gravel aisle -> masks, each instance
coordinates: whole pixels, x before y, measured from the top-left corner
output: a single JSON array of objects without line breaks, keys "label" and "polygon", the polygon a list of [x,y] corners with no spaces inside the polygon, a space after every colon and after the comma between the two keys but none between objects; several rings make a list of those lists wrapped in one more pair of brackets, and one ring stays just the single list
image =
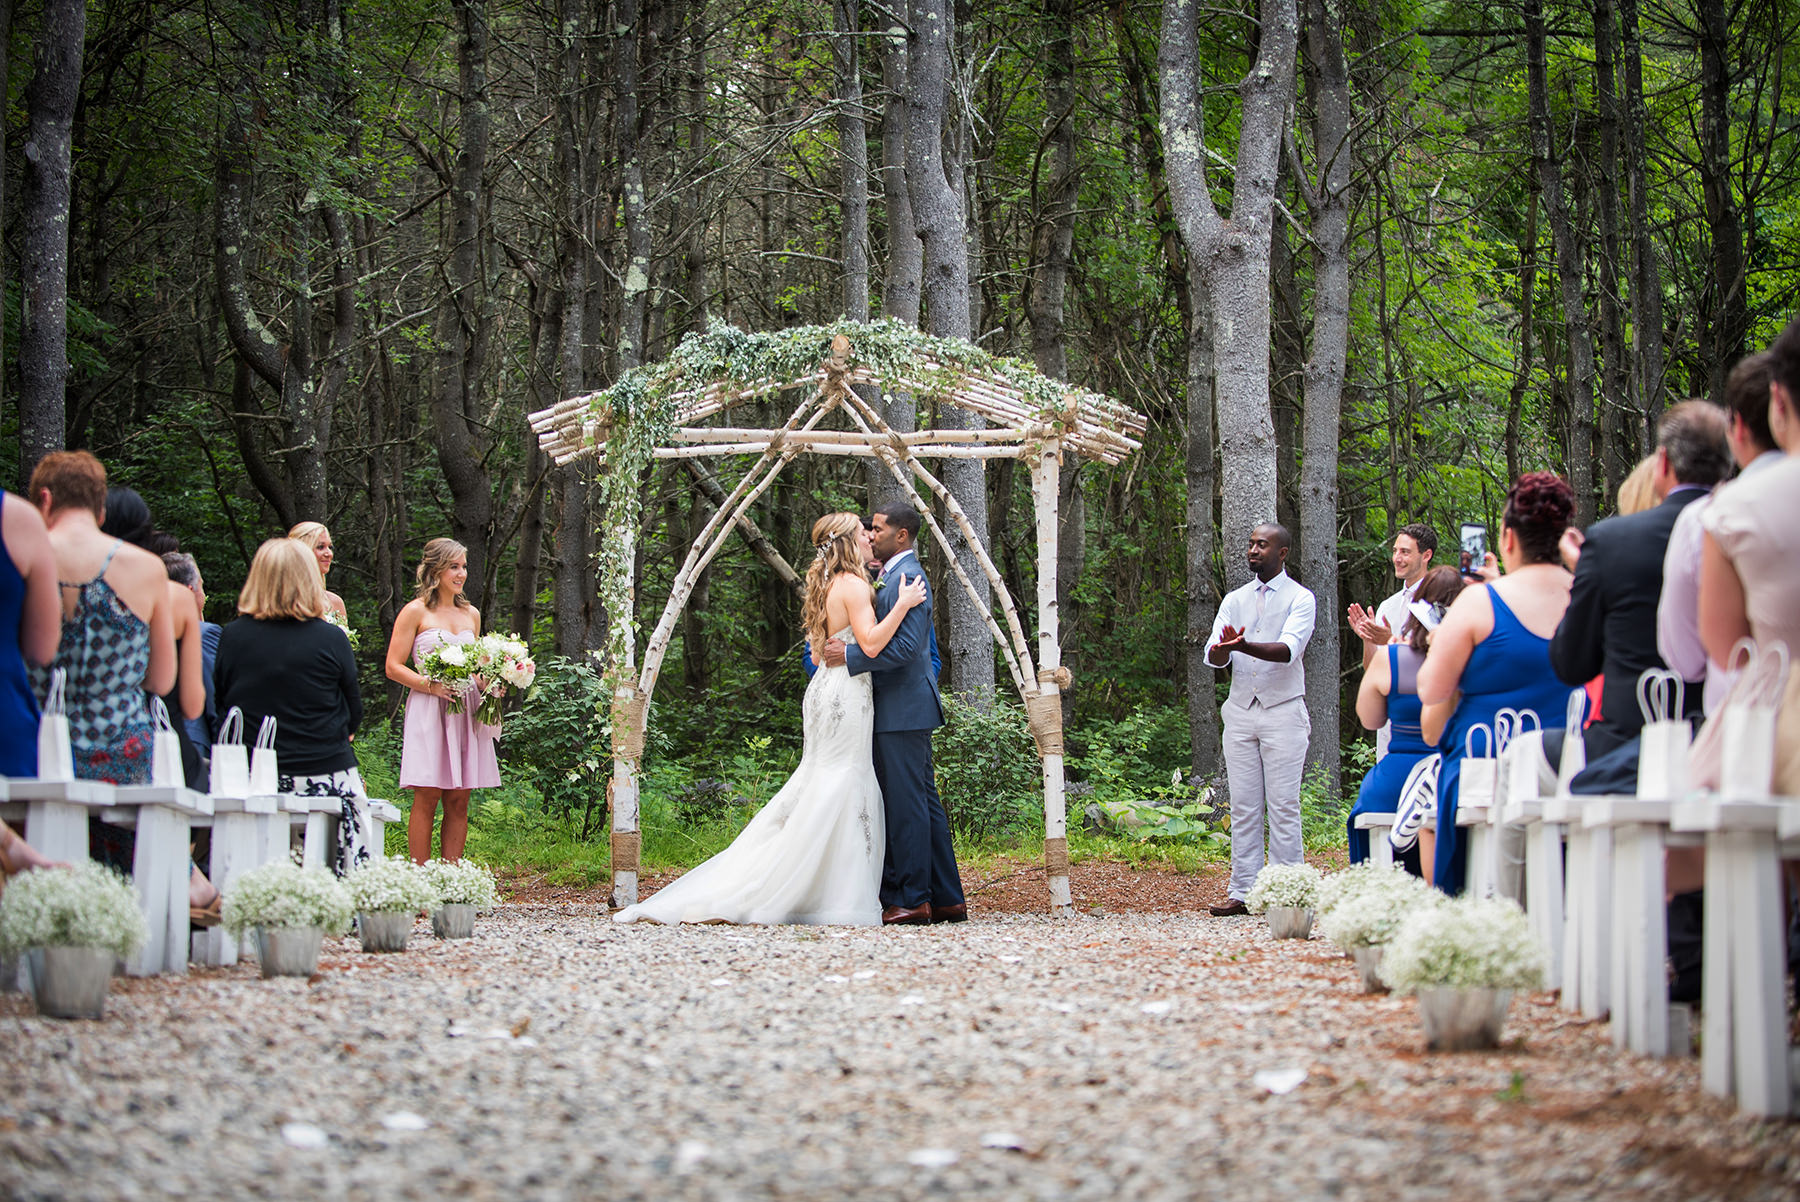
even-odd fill
[{"label": "gravel aisle", "polygon": [[[617,927],[592,905],[522,905],[479,921],[474,941],[439,943],[421,922],[405,955],[365,956],[349,938],[331,945],[317,977],[264,983],[246,966],[173,980],[116,981],[105,1022],[67,1024],[30,1017],[28,1001],[0,996],[0,1197],[27,1199],[443,1198],[1072,1198],[1653,1198],[1790,1199],[1800,1195],[1800,1125],[1751,1123],[1699,1092],[1697,1062],[1655,1062],[1615,1054],[1601,1025],[1572,1022],[1542,996],[1515,1000],[1504,1052],[1424,1057],[1411,1002],[1357,994],[1352,967],[1322,942],[1274,943],[1260,921],[1191,915],[1003,916],[919,931]],[[1255,1074],[1283,1068],[1307,1074],[1291,1093],[1270,1094]]]}]

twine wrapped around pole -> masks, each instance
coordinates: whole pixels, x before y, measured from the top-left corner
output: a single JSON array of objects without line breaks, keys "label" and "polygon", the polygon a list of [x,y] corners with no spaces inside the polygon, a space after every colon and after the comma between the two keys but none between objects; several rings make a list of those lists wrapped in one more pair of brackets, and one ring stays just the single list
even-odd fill
[{"label": "twine wrapped around pole", "polygon": [[624,832],[614,831],[611,835],[611,868],[614,873],[625,872],[637,873],[640,863],[641,835],[637,832]]},{"label": "twine wrapped around pole", "polygon": [[1062,720],[1060,698],[1054,694],[1046,694],[1034,688],[1025,694],[1024,700],[1029,725],[1041,757],[1064,754],[1062,738]]},{"label": "twine wrapped around pole", "polygon": [[1045,839],[1045,868],[1048,876],[1066,876],[1069,871],[1069,860],[1068,843],[1065,837]]},{"label": "twine wrapped around pole", "polygon": [[648,695],[636,686],[626,686],[619,691],[625,696],[615,695],[613,710],[613,736],[615,756],[635,764],[641,761],[645,745]]}]

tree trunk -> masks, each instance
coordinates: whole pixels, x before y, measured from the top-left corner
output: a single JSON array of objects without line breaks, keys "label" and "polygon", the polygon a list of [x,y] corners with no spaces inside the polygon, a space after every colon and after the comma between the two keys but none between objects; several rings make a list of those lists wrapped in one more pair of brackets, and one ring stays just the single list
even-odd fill
[{"label": "tree trunk", "polygon": [[[1221,530],[1228,548],[1244,541],[1254,526],[1274,519],[1276,508],[1276,449],[1270,397],[1270,268],[1273,201],[1286,111],[1293,98],[1298,35],[1295,0],[1267,0],[1260,8],[1260,35],[1254,64],[1238,85],[1241,121],[1230,218],[1222,217],[1213,206],[1207,178],[1197,50],[1198,0],[1164,0],[1159,66],[1162,79],[1162,125],[1174,209],[1192,265],[1205,280],[1210,306],[1204,318],[1210,326],[1221,463],[1224,468]],[[1249,569],[1241,555],[1225,555],[1227,588],[1249,580]]]},{"label": "tree trunk", "polygon": [[[0,0],[0,97],[10,95],[9,86],[11,58],[10,51],[13,16],[13,0]],[[0,247],[4,246],[4,215],[7,211],[5,203],[5,172],[0,170]],[[6,255],[0,249],[0,297],[4,297],[7,291]],[[0,320],[0,365],[5,364],[5,322]],[[19,478],[17,492],[23,493],[33,463],[26,466]],[[5,373],[0,369],[0,414],[5,411]],[[22,444],[22,458],[28,457]]]},{"label": "tree trunk", "polygon": [[1545,26],[1541,0],[1524,0],[1531,140],[1545,217],[1550,224],[1559,280],[1568,359],[1567,397],[1570,408],[1567,461],[1569,480],[1576,497],[1576,524],[1585,527],[1594,521],[1596,501],[1593,470],[1594,362],[1583,294],[1583,257],[1564,199],[1561,165],[1553,146],[1546,63]]},{"label": "tree trunk", "polygon": [[1618,204],[1620,114],[1616,86],[1615,44],[1616,24],[1612,0],[1594,0],[1596,90],[1599,110],[1599,163],[1591,182],[1596,196],[1601,245],[1598,279],[1602,354],[1599,381],[1607,497],[1613,496],[1636,462],[1636,422],[1630,420],[1629,371],[1624,348],[1624,321],[1620,303],[1619,266],[1622,260]]},{"label": "tree trunk", "polygon": [[1723,403],[1727,373],[1743,355],[1749,326],[1742,216],[1731,188],[1731,55],[1730,24],[1724,0],[1701,0],[1698,6],[1700,19],[1701,97],[1700,177],[1711,241],[1710,265],[1713,306],[1703,339],[1702,352],[1707,356],[1708,394],[1715,403]]},{"label": "tree trunk", "polygon": [[1339,429],[1350,326],[1349,226],[1354,128],[1348,65],[1344,49],[1341,8],[1327,0],[1308,0],[1309,87],[1313,102],[1313,143],[1318,186],[1306,186],[1315,256],[1312,344],[1304,369],[1303,454],[1300,483],[1300,580],[1315,593],[1319,618],[1304,658],[1311,732],[1308,763],[1324,767],[1333,796],[1341,793],[1340,718],[1338,556],[1337,534]]},{"label": "tree trunk", "polygon": [[71,128],[80,91],[87,9],[83,0],[45,0],[42,29],[34,52],[35,72],[25,94],[29,128],[23,156],[20,248],[21,325],[19,351],[21,481],[27,478],[41,457],[64,446],[64,408],[68,369],[66,344],[71,183]]},{"label": "tree trunk", "polygon": [[859,13],[860,0],[833,0],[834,29],[831,46],[837,86],[840,193],[844,221],[842,231],[843,313],[850,321],[867,322],[870,316],[868,147],[862,108]]},{"label": "tree trunk", "polygon": [[[893,22],[883,35],[881,60],[885,98],[882,122],[882,160],[881,177],[888,258],[883,280],[882,311],[884,317],[915,326],[919,322],[924,248],[916,224],[908,179],[907,154],[909,51],[907,31],[898,18],[890,17]],[[893,390],[883,395],[882,417],[893,430],[904,433],[917,429],[916,399],[909,394]],[[870,501],[872,506],[906,498],[904,492],[885,470],[870,474]]]},{"label": "tree trunk", "polygon": [[1630,287],[1633,394],[1644,423],[1643,446],[1653,445],[1654,427],[1665,405],[1666,394],[1663,319],[1660,271],[1648,217],[1646,153],[1646,116],[1642,77],[1642,57],[1638,18],[1638,0],[1617,0],[1622,37],[1625,90],[1625,152],[1630,236],[1632,248]]},{"label": "tree trunk", "polygon": [[438,461],[450,493],[453,536],[467,547],[470,601],[483,608],[491,575],[489,555],[494,526],[494,505],[486,458],[489,440],[481,425],[482,374],[493,319],[483,271],[487,238],[483,220],[490,122],[487,71],[489,32],[485,0],[452,0],[458,24],[458,148],[450,191],[451,243],[445,269],[447,288],[439,312],[437,379],[431,397],[431,414]]},{"label": "tree trunk", "polygon": [[[906,175],[923,248],[922,293],[928,329],[935,336],[968,340],[972,337],[966,232],[960,164],[947,163],[944,150],[952,53],[955,45],[955,19],[949,0],[920,0],[912,6],[914,41],[908,56]],[[986,577],[958,527],[951,526],[952,552],[980,595],[972,600],[962,588],[948,584],[938,598],[949,618],[945,662],[952,688],[968,699],[992,692],[994,681],[993,647],[984,617],[988,602]],[[979,539],[986,540],[987,501],[982,460],[953,458],[942,465],[940,478],[963,509]],[[976,416],[946,404],[940,408],[939,426],[948,429],[976,428],[982,424]]]}]

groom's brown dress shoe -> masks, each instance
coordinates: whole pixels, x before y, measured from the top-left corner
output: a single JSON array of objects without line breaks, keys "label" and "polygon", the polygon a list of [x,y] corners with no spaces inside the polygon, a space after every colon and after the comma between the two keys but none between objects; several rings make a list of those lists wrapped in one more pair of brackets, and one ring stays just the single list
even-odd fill
[{"label": "groom's brown dress shoe", "polygon": [[888,906],[883,909],[882,920],[884,925],[924,925],[932,922],[932,908],[928,902],[915,907]]},{"label": "groom's brown dress shoe", "polygon": [[946,906],[931,905],[931,923],[954,923],[967,921],[967,910],[966,903],[959,903]]},{"label": "groom's brown dress shoe", "polygon": [[1241,899],[1229,898],[1225,904],[1209,906],[1209,912],[1216,917],[1221,917],[1245,915],[1249,913],[1247,906]]}]

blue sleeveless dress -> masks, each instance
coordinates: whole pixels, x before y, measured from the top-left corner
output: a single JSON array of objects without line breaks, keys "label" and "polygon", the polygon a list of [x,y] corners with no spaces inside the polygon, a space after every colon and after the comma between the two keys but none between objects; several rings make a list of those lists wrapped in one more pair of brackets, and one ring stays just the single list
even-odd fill
[{"label": "blue sleeveless dress", "polygon": [[[153,727],[143,682],[150,658],[149,626],[124,604],[103,577],[122,540],[115,542],[94,578],[82,583],[61,583],[60,588],[80,590],[75,612],[63,619],[58,654],[51,668],[66,669],[65,699],[76,778],[122,785],[149,784],[152,769]],[[31,668],[33,685],[40,698],[48,692],[50,669]]]},{"label": "blue sleeveless dress", "polygon": [[[0,637],[0,776],[31,777],[37,773],[37,732],[40,714],[37,701],[31,690],[26,666],[18,639],[25,594],[24,578],[0,541],[0,630],[7,637]],[[9,502],[7,497],[0,493],[0,507]]]},{"label": "blue sleeveless dress", "polygon": [[[1447,894],[1461,894],[1465,883],[1466,843],[1455,823],[1461,769],[1468,730],[1481,723],[1491,727],[1496,713],[1503,708],[1534,711],[1546,731],[1565,726],[1569,686],[1559,681],[1549,663],[1549,639],[1540,638],[1525,628],[1490,584],[1486,586],[1494,618],[1493,631],[1474,648],[1460,678],[1461,699],[1446,728],[1440,747],[1444,758],[1439,783],[1439,803],[1434,883]],[[1478,737],[1477,751],[1484,749]]]},{"label": "blue sleeveless dress", "polygon": [[1365,813],[1395,813],[1400,794],[1409,773],[1424,758],[1436,750],[1424,742],[1420,720],[1422,706],[1417,693],[1417,672],[1424,658],[1405,643],[1390,643],[1385,647],[1391,683],[1387,706],[1391,737],[1387,754],[1365,776],[1356,802],[1347,820],[1351,864],[1359,863],[1370,858],[1369,831],[1356,829],[1356,818]]}]

